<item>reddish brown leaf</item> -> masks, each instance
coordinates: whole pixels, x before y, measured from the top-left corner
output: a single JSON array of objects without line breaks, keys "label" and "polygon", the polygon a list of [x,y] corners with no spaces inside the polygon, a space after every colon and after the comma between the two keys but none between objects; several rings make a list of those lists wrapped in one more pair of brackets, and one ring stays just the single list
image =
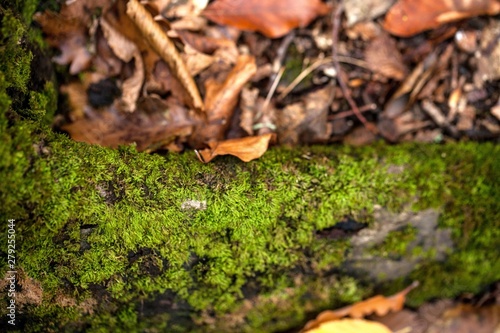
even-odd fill
[{"label": "reddish brown leaf", "polygon": [[274,134],[265,134],[260,136],[248,137],[233,139],[217,142],[212,141],[208,144],[210,148],[203,150],[197,152],[197,156],[202,162],[207,163],[217,156],[222,155],[232,155],[237,157],[243,161],[246,162],[256,159],[262,156],[267,150],[269,142],[273,135]]},{"label": "reddish brown leaf", "polygon": [[286,34],[291,30],[297,27],[303,27],[307,25],[319,15],[326,15],[331,8],[319,0],[216,0],[207,7],[203,14],[209,19],[219,24],[223,24],[232,26],[242,30],[258,31],[271,38],[277,38]]},{"label": "reddish brown leaf", "polygon": [[158,98],[149,97],[140,99],[137,105],[137,110],[133,113],[124,113],[118,109],[116,103],[105,110],[98,111],[90,107],[85,107],[85,117],[79,119],[62,127],[65,131],[69,132],[73,140],[115,148],[121,145],[136,143],[137,150],[150,152],[161,148],[172,143],[177,139],[186,137],[192,133],[192,123],[187,117],[187,110],[172,100],[164,101]]},{"label": "reddish brown leaf", "polygon": [[500,13],[500,0],[477,0],[473,1],[465,0],[424,0],[420,1],[408,0],[400,0],[388,11],[383,25],[385,30],[395,35],[402,37],[408,37],[424,31],[438,27],[443,24],[470,17],[481,15],[495,15]]},{"label": "reddish brown leaf", "polygon": [[404,304],[406,296],[411,290],[418,286],[418,282],[414,282],[413,284],[396,294],[386,298],[385,296],[378,295],[356,304],[332,311],[330,310],[324,311],[318,315],[316,319],[308,322],[304,327],[304,331],[306,331],[316,327],[323,323],[339,319],[350,315],[353,318],[361,318],[367,315],[374,313],[380,316],[382,316],[392,311],[397,311],[401,310]]},{"label": "reddish brown leaf", "polygon": [[207,123],[197,127],[195,135],[192,139],[192,145],[195,147],[203,147],[206,143],[214,140],[218,141],[222,140],[230,122],[241,91],[244,86],[256,71],[255,57],[248,55],[242,55],[238,57],[237,63],[221,84],[209,78],[205,83],[206,88],[205,107],[207,118]]},{"label": "reddish brown leaf", "polygon": [[47,35],[47,40],[50,45],[56,47],[62,52],[52,60],[61,65],[65,65],[70,64],[69,74],[76,74],[89,67],[92,57],[91,53],[86,48],[87,39],[86,34],[86,30],[80,21],[74,18],[67,18],[61,15],[49,11],[35,14],[34,19],[41,25],[42,29]]},{"label": "reddish brown leaf", "polygon": [[397,80],[402,80],[407,76],[408,70],[403,62],[403,58],[396,46],[396,42],[388,34],[383,33],[373,40],[369,44],[365,51],[365,57],[367,62],[372,70],[381,74],[389,78],[393,78]]}]

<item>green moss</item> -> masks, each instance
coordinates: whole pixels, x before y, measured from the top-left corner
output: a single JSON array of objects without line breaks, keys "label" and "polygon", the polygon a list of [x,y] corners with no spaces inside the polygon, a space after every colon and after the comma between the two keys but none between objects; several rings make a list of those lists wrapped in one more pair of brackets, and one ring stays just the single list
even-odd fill
[{"label": "green moss", "polygon": [[0,71],[4,73],[8,85],[7,88],[13,88],[25,93],[27,92],[28,83],[30,79],[30,65],[33,58],[32,53],[23,46],[26,29],[21,21],[9,10],[2,9],[3,13],[1,33],[0,40],[1,40],[0,65]]},{"label": "green moss", "polygon": [[[20,216],[19,231],[23,238],[19,255],[25,257],[22,268],[32,277],[42,282],[45,291],[50,295],[65,281],[79,290],[87,290],[94,285],[106,287],[117,304],[149,299],[153,295],[171,290],[196,310],[212,309],[219,316],[239,308],[243,296],[241,290],[250,279],[256,279],[263,290],[290,288],[292,277],[283,273],[302,266],[319,275],[340,266],[349,242],[317,238],[314,232],[332,226],[345,215],[369,216],[374,203],[385,205],[393,201],[394,191],[407,200],[416,197],[453,199],[442,194],[451,191],[445,166],[442,171],[439,186],[415,186],[415,178],[423,167],[410,146],[407,153],[395,148],[378,148],[384,159],[383,164],[376,150],[359,150],[355,156],[338,150],[334,153],[326,148],[309,148],[304,151],[271,151],[260,161],[242,164],[229,157],[210,165],[197,165],[193,155],[150,156],[138,153],[132,148],[112,150],[73,142],[61,136],[47,132],[43,139],[42,156],[37,156],[29,143],[32,138],[21,136],[20,141],[26,143],[15,162],[20,172],[8,174],[14,188],[18,188],[18,196],[10,197],[11,216]],[[401,255],[412,237],[412,227],[391,233],[379,250],[390,255]],[[496,277],[492,271],[489,277],[460,279],[460,287],[452,284],[446,288],[451,292],[482,284]],[[427,152],[433,156],[454,155],[455,150],[469,149],[468,145],[435,147]],[[207,210],[183,210],[179,207],[187,200],[207,200]],[[86,239],[90,247],[82,251],[80,227],[90,223],[92,230]],[[397,161],[406,167],[402,173],[387,173],[387,167]],[[479,242],[489,249],[495,238],[494,230]],[[132,262],[130,254],[141,253],[141,249],[154,249],[149,253]],[[491,157],[497,148],[485,144],[483,148]],[[494,172],[492,164],[482,173],[488,177]],[[24,225],[30,213],[36,225]],[[264,323],[251,319],[253,329]],[[452,160],[442,164],[456,167],[457,161]],[[25,174],[37,175],[27,183]],[[461,254],[456,260],[471,260]],[[476,195],[494,194],[484,190]]]},{"label": "green moss", "polygon": [[[399,259],[408,254],[409,246],[416,238],[418,231],[416,227],[409,225],[407,225],[402,228],[398,230],[392,231],[388,234],[382,243],[372,247],[369,251],[372,255],[384,258]],[[412,253],[416,254],[415,252]]]}]

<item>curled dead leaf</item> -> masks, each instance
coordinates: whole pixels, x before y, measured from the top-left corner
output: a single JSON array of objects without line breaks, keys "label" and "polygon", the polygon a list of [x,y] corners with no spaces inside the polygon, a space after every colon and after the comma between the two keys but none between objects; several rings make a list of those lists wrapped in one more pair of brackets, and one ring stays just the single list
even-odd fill
[{"label": "curled dead leaf", "polygon": [[130,0],[127,4],[127,8],[126,13],[134,22],[145,38],[151,46],[162,58],[169,66],[172,74],[176,76],[190,97],[189,105],[198,110],[203,110],[203,102],[195,82],[182,58],[176,48],[174,44],[165,33],[159,24],[155,21],[150,13],[136,0]]},{"label": "curled dead leaf", "polygon": [[207,163],[217,156],[222,155],[232,155],[237,157],[243,161],[246,162],[259,158],[266,152],[271,138],[274,135],[270,133],[258,136],[233,139],[217,142],[213,141],[208,144],[210,148],[199,151],[195,151],[200,161]]}]

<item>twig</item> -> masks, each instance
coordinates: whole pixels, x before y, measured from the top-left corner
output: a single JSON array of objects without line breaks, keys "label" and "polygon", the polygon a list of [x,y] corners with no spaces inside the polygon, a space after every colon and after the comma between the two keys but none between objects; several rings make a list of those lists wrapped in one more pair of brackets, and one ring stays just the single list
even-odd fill
[{"label": "twig", "polygon": [[267,109],[270,103],[271,99],[274,94],[280,80],[285,70],[285,67],[281,67],[276,75],[264,102],[262,107],[260,111],[256,116],[255,119],[258,119],[262,113],[264,113]]},{"label": "twig", "polygon": [[[333,57],[325,57],[327,58],[317,60],[301,72],[286,88],[282,91],[278,97],[278,100],[283,100],[305,77],[318,68],[323,65],[333,63]],[[368,64],[363,60],[350,57],[346,56],[337,55],[337,61],[350,64],[360,67],[364,68],[369,69]]]},{"label": "twig", "polygon": [[272,68],[272,72],[270,76],[269,81],[268,90],[271,90],[271,85],[274,84],[276,77],[283,66],[283,62],[287,53],[288,48],[295,36],[295,32],[293,31],[287,35],[282,41],[276,53],[276,57],[273,61]]},{"label": "twig", "polygon": [[347,86],[342,77],[342,69],[339,62],[337,54],[339,53],[337,48],[341,17],[343,10],[343,1],[341,0],[338,4],[336,9],[332,14],[333,27],[332,32],[332,55],[335,68],[337,72],[337,79],[342,90],[343,94],[351,108],[353,112],[356,116],[363,124],[368,129],[375,134],[377,133],[377,129],[373,124],[369,123],[359,110],[356,104],[352,98],[349,90]]},{"label": "twig", "polygon": [[[354,111],[352,110],[349,110],[341,112],[328,116],[328,120],[334,120],[348,117],[354,114]],[[360,112],[364,112],[374,110],[378,107],[377,106],[375,103],[371,103],[358,108],[358,109]]]}]

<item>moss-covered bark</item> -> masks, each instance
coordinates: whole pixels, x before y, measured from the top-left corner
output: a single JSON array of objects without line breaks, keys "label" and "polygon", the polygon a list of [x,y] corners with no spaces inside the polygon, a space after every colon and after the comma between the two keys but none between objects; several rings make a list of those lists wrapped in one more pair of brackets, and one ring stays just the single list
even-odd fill
[{"label": "moss-covered bark", "polygon": [[[50,75],[40,76],[29,69],[40,54],[36,47],[37,33],[28,31],[20,13],[32,12],[32,5],[19,2],[7,9],[2,2],[2,42],[0,68],[0,171],[1,231],[5,241],[8,219],[15,219],[18,283],[18,331],[149,331],[215,331],[266,332],[284,330],[304,323],[307,316],[325,308],[353,302],[379,291],[390,293],[417,279],[422,285],[409,296],[410,304],[416,305],[431,298],[454,296],[462,292],[475,292],[500,278],[498,251],[500,211],[500,147],[490,144],[472,144],[378,146],[359,149],[338,146],[271,149],[262,159],[245,164],[229,157],[202,166],[192,154],[160,156],[137,153],[133,147],[114,150],[74,142],[47,127],[55,108],[55,95]],[[7,271],[6,248],[2,248],[2,277]]]}]

